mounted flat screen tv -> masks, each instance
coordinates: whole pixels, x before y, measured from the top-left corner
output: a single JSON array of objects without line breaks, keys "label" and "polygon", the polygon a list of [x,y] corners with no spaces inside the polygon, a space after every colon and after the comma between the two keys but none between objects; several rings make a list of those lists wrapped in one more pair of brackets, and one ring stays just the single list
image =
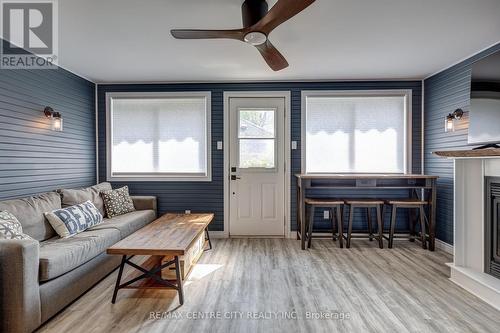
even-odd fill
[{"label": "mounted flat screen tv", "polygon": [[468,143],[471,145],[485,145],[479,148],[495,147],[495,144],[500,143],[500,51],[499,51],[475,63],[472,68],[471,97],[471,102],[469,116],[469,122]]}]

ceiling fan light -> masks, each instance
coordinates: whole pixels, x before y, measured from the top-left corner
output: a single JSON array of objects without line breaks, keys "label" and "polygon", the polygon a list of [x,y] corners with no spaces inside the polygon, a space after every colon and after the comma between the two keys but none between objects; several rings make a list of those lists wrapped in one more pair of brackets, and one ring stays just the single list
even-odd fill
[{"label": "ceiling fan light", "polygon": [[244,41],[249,44],[255,46],[260,45],[266,42],[267,41],[267,37],[264,33],[255,31],[257,32],[251,32],[245,35],[244,37]]}]

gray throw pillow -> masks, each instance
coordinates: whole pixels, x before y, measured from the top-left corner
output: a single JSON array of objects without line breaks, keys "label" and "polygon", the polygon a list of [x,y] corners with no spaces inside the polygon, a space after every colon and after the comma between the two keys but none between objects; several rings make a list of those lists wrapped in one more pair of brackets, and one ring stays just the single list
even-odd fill
[{"label": "gray throw pillow", "polygon": [[102,191],[101,195],[103,198],[106,213],[109,218],[131,212],[136,210],[131,199],[129,194],[128,185],[118,189],[107,191]]},{"label": "gray throw pillow", "polygon": [[51,225],[61,238],[65,238],[70,237],[85,230],[102,222],[103,218],[99,211],[91,201],[86,201],[84,203],[61,209],[54,210],[50,212],[46,212],[45,215]]},{"label": "gray throw pillow", "polygon": [[61,189],[57,191],[61,194],[62,208],[68,207],[83,203],[89,200],[98,208],[101,214],[105,217],[105,212],[103,200],[100,195],[100,191],[111,190],[112,188],[110,183],[105,182],[90,187],[79,189]]},{"label": "gray throw pillow", "polygon": [[22,226],[21,224],[14,215],[6,211],[0,211],[0,239],[29,239],[33,240],[33,238],[28,235],[23,233]]}]

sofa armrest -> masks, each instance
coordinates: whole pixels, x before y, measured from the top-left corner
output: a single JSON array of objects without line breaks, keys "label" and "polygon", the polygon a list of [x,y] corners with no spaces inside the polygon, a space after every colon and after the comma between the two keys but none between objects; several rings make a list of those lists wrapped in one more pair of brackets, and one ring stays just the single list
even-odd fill
[{"label": "sofa armrest", "polygon": [[153,210],[157,213],[157,198],[154,196],[131,196],[134,206],[136,210]]},{"label": "sofa armrest", "polygon": [[39,271],[39,243],[34,240],[2,240],[0,242],[0,331],[5,332],[31,332],[41,325],[41,308],[38,277]]}]

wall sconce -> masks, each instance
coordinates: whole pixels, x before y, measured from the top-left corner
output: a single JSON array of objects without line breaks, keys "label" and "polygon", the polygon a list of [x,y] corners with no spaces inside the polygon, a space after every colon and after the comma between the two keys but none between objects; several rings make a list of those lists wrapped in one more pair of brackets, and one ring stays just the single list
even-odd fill
[{"label": "wall sconce", "polygon": [[464,112],[462,109],[457,109],[452,113],[448,114],[445,119],[445,132],[451,132],[455,131],[455,120],[459,120],[463,118]]},{"label": "wall sconce", "polygon": [[54,131],[62,132],[63,130],[63,120],[61,115],[59,112],[55,112],[51,107],[47,106],[44,110],[44,113],[46,117],[51,119],[51,130]]}]

